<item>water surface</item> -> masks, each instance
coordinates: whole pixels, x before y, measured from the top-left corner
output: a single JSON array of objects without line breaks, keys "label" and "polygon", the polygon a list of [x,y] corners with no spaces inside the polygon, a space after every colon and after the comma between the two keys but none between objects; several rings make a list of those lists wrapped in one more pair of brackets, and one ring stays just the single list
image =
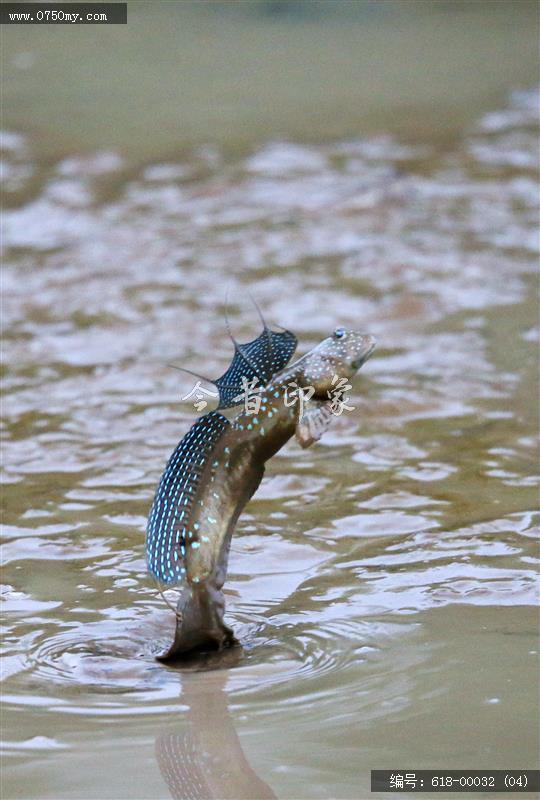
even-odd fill
[{"label": "water surface", "polygon": [[509,91],[538,81],[538,45],[540,17],[536,0],[509,2],[494,0],[282,0],[128,0],[128,25],[9,26],[2,30],[2,125],[29,133],[39,141],[40,158],[49,164],[67,154],[105,149],[121,150],[123,157],[138,161],[176,157],[179,150],[216,144],[230,154],[242,153],[256,142],[287,136],[306,143],[389,132],[407,140],[450,141],[477,118],[479,111],[503,103]]},{"label": "water surface", "polygon": [[[540,337],[535,284],[538,253],[537,93],[524,90],[478,121],[449,148],[407,145],[389,136],[342,139],[311,146],[276,140],[254,147],[248,155],[228,160],[218,148],[125,170],[121,152],[92,152],[43,163],[31,139],[14,132],[4,139],[11,208],[4,213],[3,335],[4,339],[4,607],[4,797],[47,798],[367,798],[370,768],[530,768],[538,765],[537,634],[538,490],[534,475],[538,457],[536,346]],[[227,594],[228,618],[245,649],[218,670],[180,672],[155,663],[153,655],[169,643],[175,621],[147,579],[143,554],[145,522],[157,480],[172,448],[197,416],[190,401],[180,400],[194,384],[165,365],[171,361],[218,376],[232,353],[222,323],[227,289],[231,324],[241,341],[254,337],[259,325],[246,293],[253,292],[269,319],[297,332],[303,353],[340,324],[376,334],[380,347],[354,382],[353,409],[338,419],[319,445],[303,452],[293,442],[270,462],[263,485],[243,515],[233,541]]]}]

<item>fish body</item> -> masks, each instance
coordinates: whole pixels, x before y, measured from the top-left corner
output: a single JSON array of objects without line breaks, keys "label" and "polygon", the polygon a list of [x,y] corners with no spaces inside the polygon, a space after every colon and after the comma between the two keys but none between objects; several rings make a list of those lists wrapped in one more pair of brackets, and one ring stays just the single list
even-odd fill
[{"label": "fish body", "polygon": [[[179,444],[168,464],[157,491],[149,521],[147,537],[147,555],[150,572],[164,585],[181,584],[182,589],[178,605],[179,617],[174,645],[167,656],[205,645],[221,646],[232,640],[232,633],[223,622],[224,601],[221,590],[225,580],[231,537],[240,513],[263,479],[265,462],[281,449],[295,434],[301,447],[308,447],[320,438],[332,418],[329,396],[337,380],[350,378],[369,357],[375,346],[374,337],[339,328],[333,334],[296,362],[279,370],[260,390],[256,412],[243,408],[231,422],[218,412],[212,412],[199,419]],[[307,402],[290,402],[290,391],[306,392]]]}]

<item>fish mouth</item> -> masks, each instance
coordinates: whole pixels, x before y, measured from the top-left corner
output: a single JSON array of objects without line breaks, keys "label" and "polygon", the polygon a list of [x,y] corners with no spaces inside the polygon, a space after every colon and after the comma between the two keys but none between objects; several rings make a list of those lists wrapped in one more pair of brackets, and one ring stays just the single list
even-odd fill
[{"label": "fish mouth", "polygon": [[368,335],[364,336],[365,342],[363,349],[357,358],[354,359],[351,363],[352,369],[357,370],[366,362],[373,352],[376,346],[376,338],[372,335]]}]

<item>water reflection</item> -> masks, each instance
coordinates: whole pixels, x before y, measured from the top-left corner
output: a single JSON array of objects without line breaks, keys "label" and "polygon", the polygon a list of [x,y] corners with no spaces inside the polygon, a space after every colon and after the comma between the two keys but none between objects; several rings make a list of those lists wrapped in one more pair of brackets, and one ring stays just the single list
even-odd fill
[{"label": "water reflection", "polygon": [[[252,769],[245,755],[229,709],[226,687],[229,674],[226,670],[241,660],[241,648],[234,648],[223,653],[210,655],[196,667],[194,662],[192,673],[184,671],[182,675],[182,703],[188,706],[180,732],[170,732],[169,728],[158,736],[155,743],[156,760],[173,800],[270,800],[276,796],[272,790]],[[214,670],[202,676],[197,669]]]}]

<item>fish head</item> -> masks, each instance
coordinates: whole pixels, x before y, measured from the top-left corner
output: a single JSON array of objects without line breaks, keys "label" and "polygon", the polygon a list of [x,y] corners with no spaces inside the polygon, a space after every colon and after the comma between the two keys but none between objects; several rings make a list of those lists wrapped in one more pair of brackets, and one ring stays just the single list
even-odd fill
[{"label": "fish head", "polygon": [[305,386],[312,386],[315,390],[315,397],[327,399],[327,394],[335,385],[337,379],[342,378],[348,379],[352,377],[371,355],[376,345],[376,340],[373,335],[361,333],[338,326],[334,331],[332,335],[325,339],[302,359],[302,373]]}]

